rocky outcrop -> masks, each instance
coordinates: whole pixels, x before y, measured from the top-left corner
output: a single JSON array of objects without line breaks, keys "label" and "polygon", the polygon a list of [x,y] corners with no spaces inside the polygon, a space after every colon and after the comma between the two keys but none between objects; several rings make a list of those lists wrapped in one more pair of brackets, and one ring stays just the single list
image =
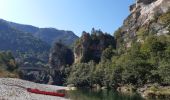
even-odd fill
[{"label": "rocky outcrop", "polygon": [[58,85],[63,85],[64,81],[64,80],[66,77],[66,75],[67,71],[65,71],[68,67],[69,69],[70,64],[71,66],[74,61],[74,56],[72,50],[65,46],[61,43],[57,43],[59,42],[55,43],[52,49],[51,50],[49,58],[50,72],[49,72],[52,78],[53,82],[53,84]]},{"label": "rocky outcrop", "polygon": [[49,55],[49,64],[46,64],[38,63],[33,66],[32,65],[28,63],[24,63],[19,69],[20,78],[38,83],[51,84],[59,85],[63,85],[64,81],[65,76],[66,77],[65,73],[65,69],[70,67],[67,66],[70,65],[74,62],[74,56],[72,50],[65,46],[61,43],[56,42],[52,48]]},{"label": "rocky outcrop", "polygon": [[75,62],[75,63],[80,62],[90,62],[88,61],[92,60],[96,62],[99,62],[103,51],[104,50],[108,47],[111,46],[115,48],[115,41],[114,37],[108,34],[104,34],[102,31],[93,29],[92,30],[91,34],[84,32],[83,33],[83,34],[80,39],[76,42],[74,50]]},{"label": "rocky outcrop", "polygon": [[136,0],[136,3],[142,3],[146,5],[156,1],[158,0]]},{"label": "rocky outcrop", "polygon": [[51,50],[49,58],[49,63],[53,69],[55,69],[59,70],[62,66],[71,65],[74,61],[74,56],[72,52],[72,50],[65,46],[61,43],[57,43],[59,42],[55,43],[52,49]]},{"label": "rocky outcrop", "polygon": [[170,98],[170,86],[160,86],[157,84],[146,84],[146,85],[142,87],[137,89],[137,91],[140,95],[141,94],[142,97],[148,99],[163,100],[169,100]]},{"label": "rocky outcrop", "polygon": [[130,47],[129,44],[131,44],[132,40],[134,40],[135,37],[136,39],[136,41],[143,41],[143,38],[141,38],[141,34],[145,32],[140,33],[142,27],[142,30],[146,30],[146,34],[144,35],[151,35],[149,34],[156,35],[165,35],[169,33],[170,32],[168,29],[170,25],[169,24],[168,22],[166,25],[163,23],[162,23],[159,17],[169,12],[170,12],[170,0],[136,0],[136,3],[130,6],[130,9],[131,13],[125,21],[124,19],[124,23],[123,25],[119,30],[120,33],[119,33],[121,37],[125,47]]}]

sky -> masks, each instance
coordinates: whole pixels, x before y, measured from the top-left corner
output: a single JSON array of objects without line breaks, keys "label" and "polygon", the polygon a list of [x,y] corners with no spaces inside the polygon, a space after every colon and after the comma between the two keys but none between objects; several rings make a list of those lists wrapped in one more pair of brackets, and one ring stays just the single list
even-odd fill
[{"label": "sky", "polygon": [[73,31],[76,35],[80,36],[83,30],[84,31],[90,32],[93,27],[96,29],[100,29],[104,32],[110,33],[111,34],[123,24],[123,20],[129,15],[129,6],[134,3],[134,0],[0,0],[0,18],[5,20],[23,24],[27,24],[43,28],[46,27],[51,27],[62,30],[69,30]]}]

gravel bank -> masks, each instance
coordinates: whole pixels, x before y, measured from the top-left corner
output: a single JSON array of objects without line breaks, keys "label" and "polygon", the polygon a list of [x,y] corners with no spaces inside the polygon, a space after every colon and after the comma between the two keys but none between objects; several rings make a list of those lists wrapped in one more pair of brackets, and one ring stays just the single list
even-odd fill
[{"label": "gravel bank", "polygon": [[60,97],[53,96],[49,96],[45,95],[37,94],[26,92],[28,91],[24,88],[34,88],[46,91],[50,91],[53,92],[60,89],[67,89],[67,87],[63,87],[50,85],[40,84],[27,81],[19,79],[11,78],[0,78],[0,100],[68,100],[68,99]]}]

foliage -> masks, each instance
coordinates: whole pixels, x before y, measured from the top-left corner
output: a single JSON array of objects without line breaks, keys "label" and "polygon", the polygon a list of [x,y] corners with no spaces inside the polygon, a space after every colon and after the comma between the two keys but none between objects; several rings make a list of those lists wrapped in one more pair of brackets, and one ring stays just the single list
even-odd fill
[{"label": "foliage", "polygon": [[157,70],[159,74],[162,79],[162,83],[166,84],[170,84],[170,61],[168,62],[161,62],[161,63],[158,68],[158,70]]},{"label": "foliage", "polygon": [[161,16],[160,15],[158,20],[162,23],[162,24],[167,25],[170,23],[170,12],[163,14]]},{"label": "foliage", "polygon": [[144,43],[132,43],[132,47],[128,49],[125,53],[121,54],[119,54],[111,47],[106,48],[103,52],[101,58],[102,59],[98,64],[90,63],[78,63],[72,66],[72,70],[71,71],[68,79],[69,81],[67,82],[80,86],[91,86],[94,84],[98,84],[102,86],[112,87],[113,86],[118,86],[121,84],[131,84],[137,86],[143,86],[144,84],[151,83],[170,84],[170,79],[169,75],[170,69],[170,38],[167,36],[148,36],[144,41]]},{"label": "foliage", "polygon": [[93,81],[93,73],[95,69],[95,65],[93,61],[92,61],[88,63],[83,63],[73,64],[72,67],[69,78],[68,79],[67,83],[71,83],[76,85],[77,86],[90,86]]},{"label": "foliage", "polygon": [[115,54],[116,56],[116,52],[111,45],[110,47],[109,45],[109,47],[105,49],[102,53],[101,60],[103,60],[103,61],[111,59]]},{"label": "foliage", "polygon": [[137,37],[143,39],[148,35],[148,31],[146,27],[143,27],[139,28],[139,29],[136,34],[137,34]]},{"label": "foliage", "polygon": [[7,51],[9,52],[0,52],[0,77],[18,77],[17,73],[16,75],[16,70],[18,66],[17,65],[13,56],[11,52]]},{"label": "foliage", "polygon": [[0,68],[8,71],[12,71],[11,72],[15,70],[16,68],[17,70],[17,65],[13,56],[11,52],[7,51],[9,52],[0,52]]},{"label": "foliage", "polygon": [[[119,46],[123,43],[123,36],[122,38],[123,35],[120,28],[116,31],[115,30],[114,36],[116,40],[117,46]],[[119,47],[117,47],[117,48],[118,48]]]}]

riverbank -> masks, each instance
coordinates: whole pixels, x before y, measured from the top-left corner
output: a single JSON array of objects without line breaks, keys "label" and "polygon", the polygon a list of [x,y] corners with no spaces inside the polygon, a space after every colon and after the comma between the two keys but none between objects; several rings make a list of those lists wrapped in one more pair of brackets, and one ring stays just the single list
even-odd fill
[{"label": "riverbank", "polygon": [[71,99],[72,100],[144,100],[141,96],[137,94],[129,95],[123,94],[113,90],[107,89],[102,90],[98,90],[87,88],[80,88],[82,89],[78,89],[74,91],[69,91],[68,93],[70,94],[68,94]]},{"label": "riverbank", "polygon": [[170,100],[170,86],[161,86],[157,84],[147,84],[142,87],[136,87],[132,85],[125,85],[117,88],[117,91],[121,93],[128,94],[137,93],[139,94],[145,99],[161,100]]},{"label": "riverbank", "polygon": [[170,100],[170,86],[166,86],[152,85],[146,85],[143,87],[138,89],[138,93],[140,93],[142,97],[147,99],[162,100]]},{"label": "riverbank", "polygon": [[0,100],[68,100],[68,99],[60,97],[53,96],[49,96],[45,95],[37,94],[26,92],[28,91],[24,88],[34,88],[39,89],[45,91],[56,92],[58,90],[66,90],[67,88],[68,87],[57,86],[41,84],[36,83],[22,80],[21,79],[11,78],[0,78]]}]

